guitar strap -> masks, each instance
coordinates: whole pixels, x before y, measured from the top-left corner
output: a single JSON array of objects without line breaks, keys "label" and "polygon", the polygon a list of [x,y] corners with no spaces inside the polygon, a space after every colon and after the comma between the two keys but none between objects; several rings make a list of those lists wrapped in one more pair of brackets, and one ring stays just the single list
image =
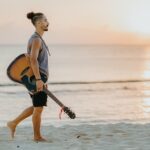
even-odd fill
[{"label": "guitar strap", "polygon": [[44,44],[46,48],[49,55],[50,57],[51,55],[49,49],[42,37],[36,32],[35,33],[37,34]]}]

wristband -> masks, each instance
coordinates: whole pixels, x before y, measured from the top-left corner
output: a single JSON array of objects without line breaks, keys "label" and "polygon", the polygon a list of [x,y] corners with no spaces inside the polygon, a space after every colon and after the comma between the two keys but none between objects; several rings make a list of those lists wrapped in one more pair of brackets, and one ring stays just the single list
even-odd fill
[{"label": "wristband", "polygon": [[35,80],[38,81],[42,79],[40,78],[38,79]]}]

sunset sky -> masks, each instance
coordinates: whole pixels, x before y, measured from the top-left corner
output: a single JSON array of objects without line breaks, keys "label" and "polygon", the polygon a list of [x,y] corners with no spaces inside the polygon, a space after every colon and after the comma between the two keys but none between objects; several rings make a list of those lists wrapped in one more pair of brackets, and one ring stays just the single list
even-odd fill
[{"label": "sunset sky", "polygon": [[26,17],[26,13],[31,11],[38,12],[43,12],[47,17],[50,23],[49,33],[48,31],[44,36],[44,39],[50,44],[150,44],[150,0],[11,0],[0,0],[0,40],[0,44],[26,44],[29,37],[34,32],[34,28],[30,22]]}]

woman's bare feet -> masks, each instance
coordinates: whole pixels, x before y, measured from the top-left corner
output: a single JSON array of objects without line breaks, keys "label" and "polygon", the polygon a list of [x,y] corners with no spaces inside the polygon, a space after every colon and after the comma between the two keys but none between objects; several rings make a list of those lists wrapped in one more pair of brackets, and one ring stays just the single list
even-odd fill
[{"label": "woman's bare feet", "polygon": [[7,127],[10,129],[11,135],[11,137],[14,138],[15,130],[16,128],[16,124],[14,122],[10,121],[7,123]]}]

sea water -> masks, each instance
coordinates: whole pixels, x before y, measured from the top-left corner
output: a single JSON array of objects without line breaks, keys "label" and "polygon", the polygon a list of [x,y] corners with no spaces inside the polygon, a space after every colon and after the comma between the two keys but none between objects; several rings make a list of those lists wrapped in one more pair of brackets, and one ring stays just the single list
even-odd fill
[{"label": "sea water", "polygon": [[[48,98],[48,107],[45,107],[42,118],[43,124],[48,125],[53,125],[57,126],[66,124],[75,125],[87,123],[92,124],[114,122],[149,122],[150,118],[150,48],[146,46],[136,46],[104,45],[49,45],[51,55],[49,58],[49,70],[50,74],[48,82],[49,90],[51,90],[57,98],[72,109],[76,114],[77,118],[75,120],[71,120],[63,113],[61,121],[58,117],[60,108],[51,98]],[[5,126],[7,121],[13,119],[27,107],[31,106],[32,102],[26,88],[11,81],[6,74],[6,69],[12,60],[19,55],[26,52],[26,45],[1,45],[0,48],[0,89],[0,102],[1,106],[0,111],[0,126]],[[22,125],[31,125],[31,117],[22,122]]]}]

